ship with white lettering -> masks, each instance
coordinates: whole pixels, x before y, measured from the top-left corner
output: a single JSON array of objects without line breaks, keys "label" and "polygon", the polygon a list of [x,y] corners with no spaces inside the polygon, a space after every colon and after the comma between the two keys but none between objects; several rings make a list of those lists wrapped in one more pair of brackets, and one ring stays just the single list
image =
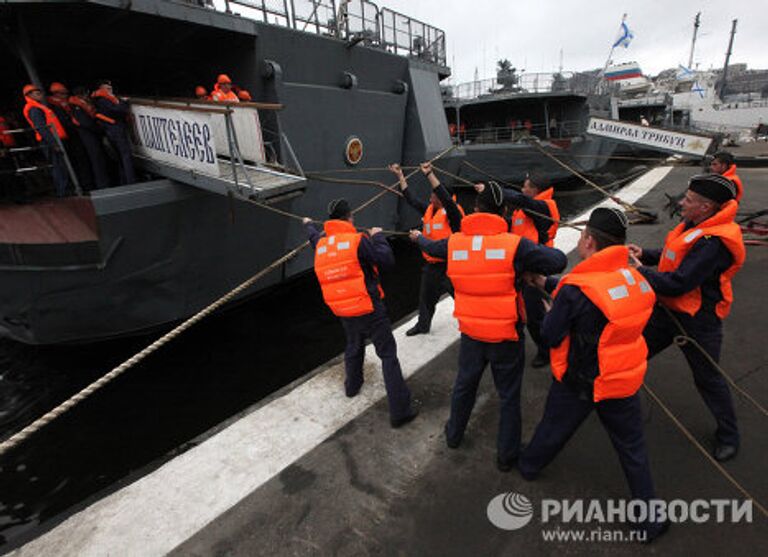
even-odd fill
[{"label": "ship with white lettering", "polygon": [[[369,182],[392,182],[387,163],[415,164],[451,148],[438,83],[450,74],[445,62],[445,36],[439,29],[365,0],[298,0],[199,2],[153,0],[43,1],[10,0],[1,4],[3,84],[0,88],[0,106],[11,107],[21,123],[21,86],[29,82],[46,86],[53,81],[90,85],[100,78],[110,78],[119,96],[129,96],[138,183],[93,190],[89,195],[0,204],[0,335],[33,344],[84,342],[153,330],[190,316],[306,240],[302,223],[282,213],[325,219],[329,200],[344,196],[357,207],[381,190]],[[356,215],[356,224],[400,230],[415,223],[396,195],[388,194]],[[191,100],[196,85],[213,83],[222,72],[250,94],[254,102],[223,104]],[[247,296],[312,268],[311,254],[307,250],[263,278]],[[0,177],[10,189],[29,180],[44,164],[17,167]],[[320,180],[320,172],[335,171],[345,178],[369,180],[363,185]]]}]

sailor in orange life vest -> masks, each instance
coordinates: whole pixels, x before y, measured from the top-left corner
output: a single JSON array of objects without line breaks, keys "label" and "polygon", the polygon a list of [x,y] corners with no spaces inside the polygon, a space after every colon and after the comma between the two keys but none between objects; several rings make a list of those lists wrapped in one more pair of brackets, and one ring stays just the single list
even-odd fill
[{"label": "sailor in orange life vest", "polygon": [[[414,198],[399,164],[392,164],[388,167],[398,178],[400,188],[407,202],[422,215],[423,233],[426,238],[433,240],[448,238],[452,232],[459,232],[464,212],[452,199],[447,189],[440,184],[432,169],[431,162],[421,163],[421,172],[426,175],[432,189],[429,205]],[[446,259],[435,258],[422,251],[425,262],[422,269],[419,297],[419,311],[417,323],[405,333],[408,337],[429,332],[436,305],[442,295],[447,292],[453,297],[453,288],[446,275]]]},{"label": "sailor in orange life vest", "polygon": [[195,98],[198,100],[210,100],[206,88],[200,85],[199,85],[195,87]]},{"label": "sailor in orange life vest", "polygon": [[63,149],[60,142],[56,140],[56,135],[60,139],[67,139],[66,130],[51,108],[44,104],[44,95],[42,90],[35,85],[29,84],[24,86],[23,92],[26,102],[23,111],[24,116],[31,127],[36,128],[35,134],[36,140],[44,146],[43,151],[46,157],[51,163],[52,177],[57,197],[66,197],[69,177],[64,157]]},{"label": "sailor in orange life vest", "polygon": [[[545,187],[545,177],[528,172],[520,193],[510,189],[504,189],[505,202],[515,209],[512,215],[511,232],[548,247],[553,247],[560,217],[559,210],[553,197],[554,189]],[[546,346],[542,343],[540,330],[544,314],[544,296],[541,290],[527,284],[523,288],[522,292],[525,303],[527,328],[538,349],[532,363],[533,368],[544,367],[549,361],[549,354]]]},{"label": "sailor in orange life vest", "polygon": [[324,300],[334,314],[340,317],[346,334],[345,363],[345,393],[350,398],[358,394],[364,382],[363,371],[366,338],[370,337],[381,362],[392,428],[397,428],[413,420],[418,413],[418,406],[412,405],[410,391],[404,380],[397,354],[397,348],[383,300],[384,295],[379,283],[378,268],[393,266],[394,255],[380,228],[371,228],[370,235],[356,231],[353,222],[353,216],[348,202],[342,198],[331,202],[328,208],[329,219],[324,226],[324,234],[317,230],[308,218],[303,219],[311,243],[315,250],[314,268],[320,284]]},{"label": "sailor in orange life vest", "polygon": [[743,185],[741,179],[736,173],[737,168],[735,164],[733,155],[729,152],[725,151],[720,151],[713,154],[713,159],[710,164],[710,172],[724,176],[733,182],[736,188],[736,192],[735,201],[740,202],[743,195]]},{"label": "sailor in orange life vest", "polygon": [[559,250],[540,245],[509,232],[507,222],[503,217],[505,206],[500,186],[491,181],[476,198],[475,212],[462,220],[460,232],[438,241],[430,240],[415,229],[409,234],[429,256],[447,259],[447,273],[455,289],[455,316],[458,320],[461,334],[457,377],[453,388],[450,417],[445,427],[446,444],[453,449],[460,445],[475,402],[477,389],[485,367],[489,362],[501,403],[497,443],[497,467],[502,471],[510,471],[519,455],[521,429],[520,390],[524,365],[524,330],[520,318],[521,300],[519,295],[523,274],[527,272],[550,274],[562,271],[567,263],[566,256]]},{"label": "sailor in orange life vest", "polygon": [[127,122],[129,107],[126,101],[115,96],[111,80],[102,79],[97,82],[97,89],[91,94],[96,111],[96,116],[104,130],[110,143],[118,153],[118,160],[120,185],[137,183],[137,179],[133,163],[131,147],[128,135]]},{"label": "sailor in orange life vest", "polygon": [[74,87],[73,94],[68,101],[72,111],[72,118],[78,122],[77,132],[86,152],[96,188],[105,188],[111,186],[111,181],[107,168],[102,138],[104,133],[99,121],[105,117],[96,113],[96,109],[86,89],[82,86]]},{"label": "sailor in orange life vest", "polygon": [[225,74],[220,74],[218,77],[210,96],[211,100],[218,102],[240,102],[238,96],[232,89],[232,80]]},{"label": "sailor in orange life vest", "polygon": [[[722,341],[722,320],[728,315],[733,298],[731,280],[744,263],[746,253],[740,229],[734,221],[738,207],[735,188],[730,180],[717,174],[705,174],[691,177],[687,191],[680,204],[683,221],[668,234],[663,250],[648,250],[633,244],[628,245],[639,271],[649,282],[659,297],[659,302],[668,309],[690,337],[696,340],[715,361],[719,360]],[[698,349],[689,343],[680,347],[692,371],[696,387],[717,422],[713,455],[719,461],[727,461],[737,454],[740,439],[731,394],[726,381]],[[670,345],[681,332],[665,309],[657,306],[644,332],[650,358]],[[657,271],[645,265],[658,265]]]},{"label": "sailor in orange life vest", "polygon": [[[554,292],[551,308],[543,321],[542,340],[551,347],[551,369],[554,377],[548,395],[543,416],[530,442],[519,456],[518,469],[525,479],[532,480],[552,461],[591,412],[595,410],[617,453],[633,498],[648,501],[655,497],[644,437],[640,397],[637,392],[642,385],[647,366],[647,350],[642,332],[653,311],[655,296],[650,286],[640,273],[629,266],[629,250],[624,244],[628,222],[626,216],[618,209],[598,208],[593,211],[577,245],[577,251],[582,261],[561,279],[539,276],[530,277],[532,285]],[[667,526],[660,524],[643,524],[649,538],[658,536]]]},{"label": "sailor in orange life vest", "polygon": [[67,139],[63,141],[64,148],[69,158],[80,185],[85,192],[94,189],[94,179],[91,172],[87,153],[78,133],[80,123],[74,116],[73,108],[69,101],[70,97],[68,88],[64,84],[57,82],[52,82],[49,87],[50,94],[47,99],[48,104],[64,127],[67,133]]}]

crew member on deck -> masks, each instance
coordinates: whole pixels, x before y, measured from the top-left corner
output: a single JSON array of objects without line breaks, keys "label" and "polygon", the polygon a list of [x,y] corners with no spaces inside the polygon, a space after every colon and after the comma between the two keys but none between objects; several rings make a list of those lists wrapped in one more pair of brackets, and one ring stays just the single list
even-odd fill
[{"label": "crew member on deck", "polygon": [[[427,162],[421,164],[421,170],[427,177],[432,189],[429,205],[416,199],[410,190],[399,164],[390,164],[389,169],[398,177],[400,188],[408,204],[422,214],[423,234],[426,238],[433,240],[441,240],[460,230],[461,222],[464,215],[463,210],[452,199],[447,189],[441,185],[433,171],[431,163]],[[425,262],[422,269],[419,297],[419,309],[418,320],[415,326],[406,331],[407,336],[429,333],[436,305],[442,295],[447,292],[453,297],[453,289],[446,275],[446,259],[435,258],[422,251]]]},{"label": "crew member on deck", "polygon": [[87,154],[96,189],[109,187],[111,183],[107,167],[102,138],[104,133],[98,122],[105,119],[107,123],[113,122],[110,118],[98,114],[92,101],[84,87],[75,87],[69,101],[73,117],[78,123],[77,132]]},{"label": "crew member on deck", "polygon": [[93,101],[101,124],[105,130],[108,139],[117,152],[121,185],[137,183],[136,173],[134,169],[130,143],[126,126],[129,109],[128,104],[114,95],[112,84],[110,80],[100,80],[97,84],[97,89],[92,94]]},{"label": "crew member on deck", "polygon": [[217,81],[211,94],[211,100],[218,102],[240,102],[236,94],[232,89],[232,80],[225,74],[221,74],[217,77]]},{"label": "crew member on deck", "polygon": [[[668,234],[663,250],[649,250],[630,243],[629,248],[638,265],[658,265],[658,271],[646,266],[638,266],[638,270],[649,282],[659,297],[661,307],[657,306],[644,332],[650,358],[670,345],[682,332],[676,324],[681,324],[687,335],[696,340],[715,362],[719,360],[722,341],[722,320],[729,314],[733,298],[731,280],[746,259],[741,230],[734,220],[738,206],[735,200],[735,187],[729,179],[716,174],[692,176],[687,192],[680,203],[683,221]],[[739,446],[739,434],[731,394],[726,382],[719,372],[692,343],[686,343],[681,349],[693,373],[695,385],[717,422],[714,456],[719,462],[735,457]]]},{"label": "crew member on deck", "polygon": [[397,428],[413,420],[418,413],[418,408],[412,405],[410,391],[404,380],[397,354],[397,348],[383,300],[384,293],[379,284],[378,268],[394,265],[394,255],[380,228],[370,228],[370,234],[357,232],[353,224],[353,216],[348,201],[339,198],[329,205],[329,219],[324,226],[324,233],[317,230],[308,218],[303,219],[311,243],[315,251],[314,269],[320,283],[324,300],[334,314],[340,317],[346,334],[345,363],[345,393],[350,398],[358,394],[364,382],[363,369],[366,338],[370,338],[382,363],[382,370],[388,399],[391,427]]},{"label": "crew member on deck", "polygon": [[67,133],[67,139],[62,141],[81,187],[87,192],[94,188],[94,180],[91,172],[87,153],[78,133],[79,121],[74,117],[72,108],[69,103],[69,91],[63,83],[53,82],[49,87],[50,95],[47,100],[48,104],[64,127]]},{"label": "crew member on deck", "polygon": [[501,403],[497,443],[497,467],[502,471],[509,471],[517,459],[520,447],[521,423],[520,390],[524,365],[524,334],[520,314],[520,288],[524,272],[547,274],[561,272],[568,262],[563,253],[508,232],[508,225],[503,216],[505,209],[503,194],[498,184],[491,182],[480,191],[476,199],[475,213],[467,216],[461,221],[461,231],[441,240],[430,240],[415,229],[409,234],[429,256],[447,259],[447,272],[455,290],[455,312],[461,333],[459,353],[459,367],[452,394],[450,417],[445,427],[446,444],[450,448],[457,448],[461,442],[474,405],[478,386],[485,368],[489,362]]},{"label": "crew member on deck", "polygon": [[[550,387],[543,416],[531,441],[522,452],[518,464],[521,475],[531,481],[552,461],[591,412],[595,409],[616,450],[633,498],[649,502],[655,496],[643,431],[643,421],[639,394],[647,366],[647,350],[642,332],[653,311],[655,296],[650,286],[638,271],[629,268],[629,250],[624,244],[628,222],[626,216],[618,209],[598,208],[593,211],[577,245],[577,251],[582,260],[572,271],[560,280],[535,276],[531,281],[539,287],[554,290],[552,306],[544,321],[541,338],[552,348],[551,365],[554,378]],[[657,537],[666,528],[666,524],[644,524],[649,538]]]},{"label": "crew member on deck", "polygon": [[713,159],[710,164],[710,172],[717,174],[723,175],[734,183],[736,190],[736,194],[735,201],[740,202],[744,192],[742,182],[740,178],[736,173],[737,168],[735,164],[733,155],[729,152],[724,151],[720,151],[713,154]]},{"label": "crew member on deck", "polygon": [[[504,189],[505,202],[515,209],[512,215],[511,232],[540,244],[553,248],[560,215],[557,205],[553,198],[554,188],[547,188],[543,177],[530,173],[526,177],[520,194],[512,189]],[[540,330],[544,314],[544,293],[536,287],[526,284],[523,288],[522,292],[525,303],[528,330],[538,349],[532,363],[535,368],[544,367],[549,361],[549,353],[547,347],[542,343]]]},{"label": "crew member on deck", "polygon": [[195,87],[195,98],[198,100],[210,100],[210,98],[207,91],[205,87],[199,85]]},{"label": "crew member on deck", "polygon": [[52,177],[57,197],[66,197],[69,180],[69,176],[65,161],[65,154],[59,140],[67,138],[67,133],[63,125],[56,116],[52,109],[44,104],[44,92],[35,85],[29,84],[24,86],[23,91],[26,102],[23,112],[25,118],[32,128],[36,128],[35,135],[37,141],[43,145],[43,152],[51,164]]}]

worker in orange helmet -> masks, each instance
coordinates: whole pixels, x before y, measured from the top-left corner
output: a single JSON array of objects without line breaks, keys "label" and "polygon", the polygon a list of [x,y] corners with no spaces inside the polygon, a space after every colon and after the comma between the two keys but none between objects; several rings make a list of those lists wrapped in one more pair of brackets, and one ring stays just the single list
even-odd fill
[{"label": "worker in orange helmet", "polygon": [[248,102],[252,101],[252,97],[248,91],[244,89],[240,89],[237,93],[237,96],[239,100],[244,102]]},{"label": "worker in orange helmet", "polygon": [[69,104],[70,93],[67,87],[59,82],[52,82],[49,87],[50,94],[47,98],[47,104],[53,111],[67,132],[67,138],[61,140],[67,153],[81,187],[88,191],[94,188],[94,182],[86,150],[80,138],[78,130],[80,124],[73,112],[73,107]]},{"label": "worker in orange helmet", "polygon": [[239,102],[237,95],[232,90],[232,80],[225,74],[221,74],[217,77],[217,81],[211,94],[211,100],[218,102]]},{"label": "worker in orange helmet", "polygon": [[195,96],[197,100],[210,100],[210,98],[207,91],[205,87],[199,85],[195,87]]},{"label": "worker in orange helmet", "polygon": [[36,85],[29,84],[24,86],[23,93],[26,103],[23,110],[23,115],[31,127],[35,129],[36,140],[42,145],[44,154],[51,164],[52,177],[57,197],[67,196],[67,189],[69,181],[61,139],[67,139],[66,130],[51,108],[45,104],[44,91]]}]

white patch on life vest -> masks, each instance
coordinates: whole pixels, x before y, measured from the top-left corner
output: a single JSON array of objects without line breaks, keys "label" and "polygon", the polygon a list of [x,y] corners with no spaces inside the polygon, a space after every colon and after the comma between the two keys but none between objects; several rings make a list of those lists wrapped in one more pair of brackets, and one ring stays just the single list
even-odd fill
[{"label": "white patch on life vest", "polygon": [[628,285],[634,285],[636,282],[633,276],[629,270],[624,268],[620,269],[621,274],[623,275]]},{"label": "white patch on life vest", "polygon": [[468,251],[466,250],[456,250],[452,252],[452,260],[455,261],[464,261],[468,260]]},{"label": "white patch on life vest", "polygon": [[474,236],[472,239],[472,251],[479,251],[482,249],[483,237],[481,236]]},{"label": "white patch on life vest", "polygon": [[319,255],[320,254],[323,254],[327,252],[327,246],[320,246],[317,251]]},{"label": "white patch on life vest", "polygon": [[629,297],[629,293],[627,287],[623,285],[608,289],[608,293],[612,300],[618,300]]},{"label": "white patch on life vest", "polygon": [[523,218],[519,218],[514,220],[514,226],[520,226],[524,224],[524,220]]},{"label": "white patch on life vest", "polygon": [[696,229],[685,236],[684,240],[686,243],[690,243],[704,232],[700,229]]},{"label": "white patch on life vest", "polygon": [[433,230],[438,230],[443,229],[443,224],[437,223],[433,225]]},{"label": "white patch on life vest", "polygon": [[339,242],[337,246],[337,250],[345,250],[350,249],[350,242],[348,241],[344,241],[346,242]]},{"label": "white patch on life vest", "polygon": [[429,235],[431,231],[430,225],[428,224],[424,224],[425,234]]},{"label": "white patch on life vest", "polygon": [[504,260],[506,257],[506,249],[487,249],[485,252],[485,256],[486,260]]},{"label": "white patch on life vest", "polygon": [[651,291],[651,287],[650,286],[646,281],[642,281],[641,283],[640,281],[640,289],[643,294],[647,293]]},{"label": "white patch on life vest", "polygon": [[665,257],[673,261],[676,259],[676,253],[673,251],[669,249],[666,249],[665,252]]},{"label": "white patch on life vest", "polygon": [[334,245],[336,240],[335,237],[335,235],[331,235],[328,239],[328,244],[330,245]]}]

